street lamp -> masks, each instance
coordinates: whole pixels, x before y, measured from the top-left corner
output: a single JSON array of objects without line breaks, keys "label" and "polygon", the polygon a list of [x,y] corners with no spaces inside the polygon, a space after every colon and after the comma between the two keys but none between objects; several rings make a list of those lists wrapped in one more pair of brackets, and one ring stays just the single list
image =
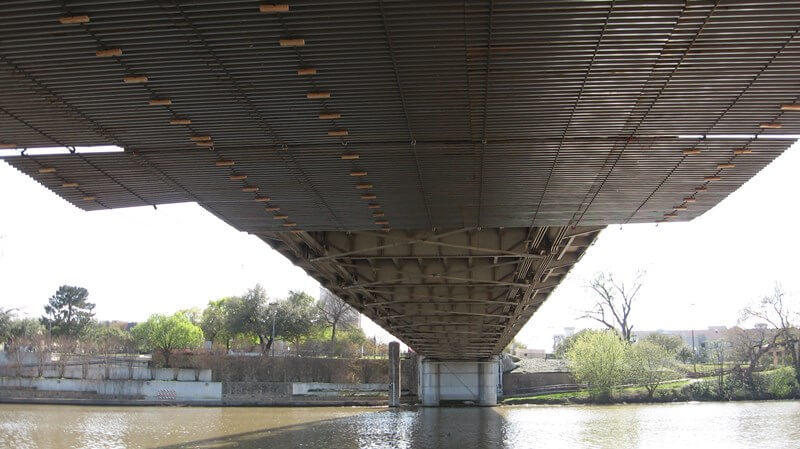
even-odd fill
[{"label": "street lamp", "polygon": [[278,301],[272,301],[268,303],[268,305],[272,312],[272,321],[271,344],[271,356],[274,357],[275,347],[275,341],[276,321]]}]

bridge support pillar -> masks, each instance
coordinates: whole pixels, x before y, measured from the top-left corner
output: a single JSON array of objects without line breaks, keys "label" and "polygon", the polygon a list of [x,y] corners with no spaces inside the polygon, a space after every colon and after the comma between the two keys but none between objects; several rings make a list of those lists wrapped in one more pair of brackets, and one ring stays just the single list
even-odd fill
[{"label": "bridge support pillar", "polygon": [[389,394],[388,403],[389,407],[400,407],[401,380],[401,364],[399,342],[389,342]]},{"label": "bridge support pillar", "polygon": [[490,361],[484,362],[479,364],[478,388],[479,392],[478,403],[483,406],[493,406],[497,405],[497,392],[500,379],[498,379],[500,370],[499,357],[493,356]]},{"label": "bridge support pillar", "polygon": [[439,364],[420,356],[420,368],[418,394],[423,406],[438,406],[440,401],[439,392]]},{"label": "bridge support pillar", "polygon": [[439,406],[442,401],[463,402],[471,403],[483,406],[492,406],[497,405],[498,393],[500,386],[500,360],[496,356],[484,361],[440,361],[422,358],[419,367],[419,378],[418,395],[423,406]]}]

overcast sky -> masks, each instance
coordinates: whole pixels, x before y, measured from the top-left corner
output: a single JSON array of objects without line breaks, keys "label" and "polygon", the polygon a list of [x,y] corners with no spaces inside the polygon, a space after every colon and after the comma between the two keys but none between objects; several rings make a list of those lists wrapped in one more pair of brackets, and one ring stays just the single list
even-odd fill
[{"label": "overcast sky", "polygon": [[[62,283],[87,287],[99,318],[138,321],[155,312],[170,313],[181,308],[202,307],[210,300],[238,294],[260,282],[271,297],[282,297],[290,290],[302,290],[318,297],[319,284],[255,237],[235,230],[194,204],[163,205],[158,208],[131,208],[87,213],[80,211],[23,174],[0,161],[0,307],[19,307],[27,315],[39,316],[46,301]],[[710,212],[689,223],[613,226],[604,231],[564,282],[523,329],[517,338],[531,347],[550,348],[553,336],[567,326],[592,327],[591,321],[576,319],[594,300],[585,285],[595,272],[610,271],[620,278],[632,278],[638,269],[648,271],[633,317],[635,329],[683,329],[735,324],[740,309],[770,291],[777,280],[792,296],[800,291],[799,241],[795,229],[800,220],[800,151],[797,144]],[[365,331],[389,338],[374,325],[367,323]]]}]

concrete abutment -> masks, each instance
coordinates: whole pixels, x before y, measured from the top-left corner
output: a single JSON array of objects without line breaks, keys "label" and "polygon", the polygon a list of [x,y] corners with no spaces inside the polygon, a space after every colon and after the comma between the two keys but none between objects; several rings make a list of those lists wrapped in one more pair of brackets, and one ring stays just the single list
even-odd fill
[{"label": "concrete abutment", "polygon": [[496,406],[498,399],[498,391],[502,391],[501,363],[496,355],[487,360],[481,361],[442,361],[425,358],[421,358],[419,366],[419,383],[418,392],[420,400],[423,406],[438,406],[443,402],[452,402],[472,403],[483,406]]}]

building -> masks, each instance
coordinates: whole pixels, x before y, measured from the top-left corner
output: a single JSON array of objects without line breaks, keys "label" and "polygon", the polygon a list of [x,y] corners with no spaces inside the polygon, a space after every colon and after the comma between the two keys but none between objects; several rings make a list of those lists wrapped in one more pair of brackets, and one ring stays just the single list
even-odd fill
[{"label": "building", "polygon": [[521,358],[528,359],[545,359],[545,349],[536,349],[520,348],[516,349],[514,355]]},{"label": "building", "polygon": [[699,348],[704,347],[707,342],[723,339],[727,331],[727,326],[710,326],[706,329],[684,330],[653,330],[633,331],[633,340],[638,341],[645,338],[651,334],[675,335],[681,338],[686,346],[690,348]]},{"label": "building", "polygon": [[575,334],[575,327],[564,327],[564,333],[558,334],[553,335],[553,352],[555,352],[561,342],[562,342],[567,338]]}]

